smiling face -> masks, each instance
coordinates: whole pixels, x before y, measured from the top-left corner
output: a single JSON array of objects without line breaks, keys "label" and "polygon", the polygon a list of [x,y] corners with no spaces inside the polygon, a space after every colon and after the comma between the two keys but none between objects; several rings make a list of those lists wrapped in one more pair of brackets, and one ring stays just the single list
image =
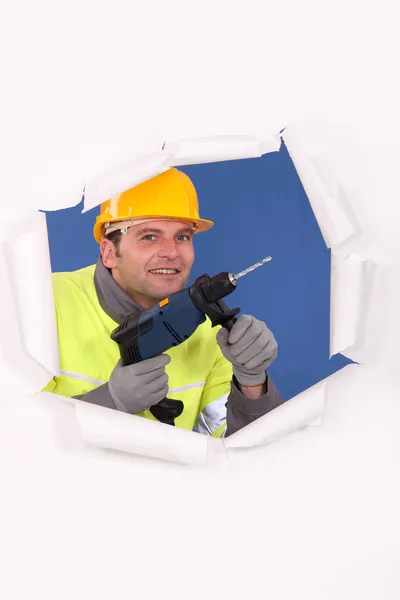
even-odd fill
[{"label": "smiling face", "polygon": [[194,252],[192,240],[193,232],[191,225],[180,221],[156,220],[142,224],[137,224],[129,228],[126,234],[122,235],[118,249],[111,240],[105,238],[101,241],[100,249],[104,265],[111,270],[113,277],[123,290],[136,302],[145,309],[185,287],[189,278],[191,269],[194,259]]}]

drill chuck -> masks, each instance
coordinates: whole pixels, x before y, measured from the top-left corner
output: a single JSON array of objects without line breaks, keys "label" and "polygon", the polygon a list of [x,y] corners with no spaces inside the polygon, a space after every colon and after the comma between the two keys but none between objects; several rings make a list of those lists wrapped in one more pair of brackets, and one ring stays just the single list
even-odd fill
[{"label": "drill chuck", "polygon": [[230,273],[226,272],[221,272],[202,284],[202,292],[205,298],[208,302],[213,303],[218,301],[230,294],[236,289],[236,280],[234,276]]}]

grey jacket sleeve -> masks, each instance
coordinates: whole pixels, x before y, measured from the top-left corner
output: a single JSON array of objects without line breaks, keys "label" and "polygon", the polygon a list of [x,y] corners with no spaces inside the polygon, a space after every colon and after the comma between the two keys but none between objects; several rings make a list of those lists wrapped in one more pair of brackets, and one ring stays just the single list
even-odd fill
[{"label": "grey jacket sleeve", "polygon": [[108,383],[106,383],[96,388],[87,393],[88,394],[74,396],[74,398],[87,402],[91,404],[95,404],[100,406],[117,410],[117,408],[112,398],[109,390]]},{"label": "grey jacket sleeve", "polygon": [[283,403],[283,401],[278,392],[274,383],[271,378],[267,374],[267,393],[262,397],[255,399],[250,399],[244,396],[239,389],[239,384],[234,376],[231,383],[231,391],[228,397],[226,406],[227,410],[227,424],[226,437],[241,429],[253,421],[264,415]]}]

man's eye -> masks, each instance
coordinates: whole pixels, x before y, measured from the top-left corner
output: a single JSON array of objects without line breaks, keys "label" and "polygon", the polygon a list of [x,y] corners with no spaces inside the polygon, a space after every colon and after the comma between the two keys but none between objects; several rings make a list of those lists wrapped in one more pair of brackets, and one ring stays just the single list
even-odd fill
[{"label": "man's eye", "polygon": [[187,241],[191,238],[188,235],[184,234],[181,235],[176,238],[180,241]]},{"label": "man's eye", "polygon": [[147,240],[150,240],[154,238],[155,236],[153,234],[149,234],[145,236],[141,239]]}]

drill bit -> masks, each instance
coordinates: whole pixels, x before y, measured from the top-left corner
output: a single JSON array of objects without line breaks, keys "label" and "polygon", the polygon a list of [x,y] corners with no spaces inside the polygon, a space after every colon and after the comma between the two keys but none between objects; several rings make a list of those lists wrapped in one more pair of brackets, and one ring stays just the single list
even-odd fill
[{"label": "drill bit", "polygon": [[266,263],[267,262],[268,262],[273,259],[272,258],[271,256],[268,256],[255,264],[237,274],[233,275],[232,276],[232,280],[233,278],[236,285],[237,278],[238,279]]}]

